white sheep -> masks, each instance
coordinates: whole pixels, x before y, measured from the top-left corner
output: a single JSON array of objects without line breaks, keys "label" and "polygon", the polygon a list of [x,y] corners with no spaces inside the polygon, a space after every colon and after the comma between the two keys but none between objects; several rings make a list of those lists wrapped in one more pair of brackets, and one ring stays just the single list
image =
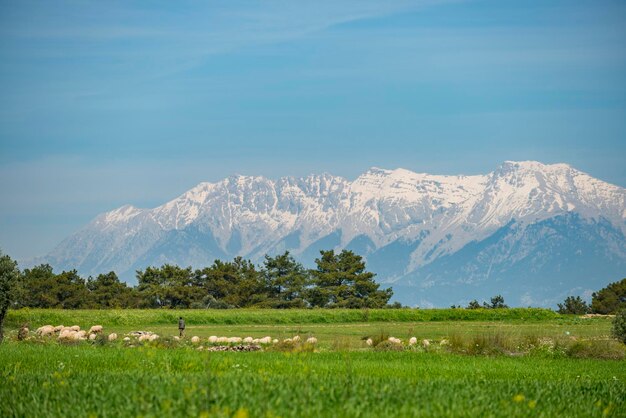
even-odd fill
[{"label": "white sheep", "polygon": [[394,337],[390,337],[389,336],[388,341],[394,344],[402,344],[402,343],[401,339],[399,339]]},{"label": "white sheep", "polygon": [[93,333],[89,334],[89,339],[90,341],[94,341],[97,337],[97,334]]},{"label": "white sheep", "polygon": [[112,333],[108,335],[108,341],[113,341],[117,340],[118,336],[116,333]]},{"label": "white sheep", "polygon": [[179,336],[175,336],[172,338],[176,341],[180,341],[180,337]]},{"label": "white sheep", "polygon": [[103,326],[99,325],[95,325],[91,327],[89,331],[90,335],[92,333],[99,333],[103,331]]},{"label": "white sheep", "polygon": [[216,336],[210,336],[208,340],[209,342],[209,343],[213,344],[217,343],[218,337]]},{"label": "white sheep", "polygon": [[300,342],[301,339],[299,335],[297,335],[293,337],[292,340],[292,341],[296,343],[299,342]]},{"label": "white sheep", "polygon": [[58,337],[58,339],[65,340],[63,339],[69,340],[73,339],[73,335],[77,332],[68,328],[61,331]]},{"label": "white sheep", "polygon": [[366,341],[366,345],[371,347],[373,344],[373,340],[370,338],[369,337]]},{"label": "white sheep", "polygon": [[36,330],[36,334],[43,337],[46,336],[50,336],[54,334],[55,332],[55,327],[50,325],[46,325],[41,327]]},{"label": "white sheep", "polygon": [[129,337],[124,337],[123,340],[125,342],[130,342],[131,340],[131,338]]},{"label": "white sheep", "polygon": [[318,341],[317,338],[313,337],[309,337],[306,341],[307,345],[308,344],[314,345],[317,344]]},{"label": "white sheep", "polygon": [[424,339],[423,341],[422,339],[422,344],[424,348],[428,348],[430,345],[430,341],[426,339]]},{"label": "white sheep", "polygon": [[446,339],[442,339],[440,342],[440,346],[445,346],[449,345],[449,341]]},{"label": "white sheep", "polygon": [[251,337],[246,337],[243,339],[243,343],[247,344],[251,344],[253,342],[253,338]]},{"label": "white sheep", "polygon": [[138,341],[142,342],[145,341],[149,341],[150,339],[150,335],[144,334],[143,334],[139,336]]},{"label": "white sheep", "polygon": [[200,338],[198,336],[194,336],[191,338],[191,342],[194,344],[198,344],[200,342]]},{"label": "white sheep", "polygon": [[417,344],[417,338],[415,337],[411,337],[409,341],[409,345],[412,346],[416,344]]},{"label": "white sheep", "polygon": [[228,339],[228,342],[232,344],[240,344],[242,342],[242,338],[240,337],[232,337]]},{"label": "white sheep", "polygon": [[276,344],[280,341],[277,339],[273,339],[272,342],[274,344]]},{"label": "white sheep", "polygon": [[258,340],[259,344],[261,344],[266,345],[271,343],[272,341],[271,337],[269,335]]},{"label": "white sheep", "polygon": [[153,334],[149,336],[149,341],[155,341],[160,338],[159,337],[157,334]]},{"label": "white sheep", "polygon": [[293,339],[291,338],[287,338],[282,341],[285,343],[292,343],[293,341]]},{"label": "white sheep", "polygon": [[78,331],[76,332],[80,331],[80,326],[76,325],[72,326],[69,328],[73,331]]},{"label": "white sheep", "polygon": [[55,327],[54,328],[54,332],[58,332],[62,331],[65,327],[63,325],[59,325]]},{"label": "white sheep", "polygon": [[229,338],[227,337],[218,337],[216,342],[219,344],[228,344],[229,340]]}]

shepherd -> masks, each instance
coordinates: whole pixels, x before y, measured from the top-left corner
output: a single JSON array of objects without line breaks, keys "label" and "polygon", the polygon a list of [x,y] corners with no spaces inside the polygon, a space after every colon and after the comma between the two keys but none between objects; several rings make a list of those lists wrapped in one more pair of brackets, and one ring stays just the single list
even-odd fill
[{"label": "shepherd", "polygon": [[180,337],[183,337],[184,335],[185,326],[185,322],[183,318],[181,317],[179,317],[178,326]]}]

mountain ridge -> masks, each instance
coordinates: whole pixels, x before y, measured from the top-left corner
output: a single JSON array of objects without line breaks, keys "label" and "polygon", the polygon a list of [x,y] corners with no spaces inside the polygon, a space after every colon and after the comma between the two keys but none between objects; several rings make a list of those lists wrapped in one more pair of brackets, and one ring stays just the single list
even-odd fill
[{"label": "mountain ridge", "polygon": [[[57,246],[44,260],[57,268],[77,268],[81,273],[94,274],[112,270],[125,274],[150,263],[169,262],[196,266],[210,264],[213,259],[240,255],[259,262],[265,253],[273,254],[287,249],[307,263],[319,249],[355,247],[361,249],[384,271],[395,271],[378,277],[381,282],[396,283],[443,257],[452,256],[471,243],[486,239],[513,221],[519,225],[531,225],[560,216],[575,214],[583,220],[605,220],[624,236],[626,232],[626,189],[598,180],[566,164],[544,164],[533,161],[506,161],[490,173],[474,175],[437,175],[415,172],[401,168],[393,170],[372,167],[352,181],[326,173],[301,177],[284,177],[274,180],[259,176],[230,176],[216,183],[203,182],[177,197],[155,208],[143,209],[127,205],[99,215],[91,222]],[[393,243],[403,255],[403,268],[387,268],[383,254],[385,247],[393,260],[389,248]]]}]

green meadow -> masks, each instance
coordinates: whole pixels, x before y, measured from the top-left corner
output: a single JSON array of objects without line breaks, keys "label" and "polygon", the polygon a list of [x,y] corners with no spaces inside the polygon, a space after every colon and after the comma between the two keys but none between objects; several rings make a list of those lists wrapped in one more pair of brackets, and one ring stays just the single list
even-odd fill
[{"label": "green meadow", "polygon": [[[0,416],[14,417],[79,416],[110,417],[141,416],[256,417],[507,416],[554,416],[581,417],[626,416],[626,364],[623,345],[609,339],[611,319],[564,316],[543,310],[415,310],[404,309],[359,311],[339,310],[309,310],[287,311],[265,310],[188,311],[77,311],[25,310],[9,311],[7,341],[0,346]],[[60,344],[55,338],[18,341],[15,337],[18,326],[27,322],[32,330],[42,325],[104,325],[105,334],[140,330],[157,332],[162,338],[153,343],[90,341]],[[174,342],[177,316],[182,315],[188,321],[186,336],[198,335],[205,347],[208,335],[286,338],[316,336],[317,346],[287,347],[280,344],[255,352],[209,352],[188,341]],[[404,345],[400,350],[368,347],[364,339],[385,339],[388,335],[403,339]],[[412,335],[421,342],[410,348],[406,343]],[[421,345],[423,339],[429,340],[430,346]]]}]

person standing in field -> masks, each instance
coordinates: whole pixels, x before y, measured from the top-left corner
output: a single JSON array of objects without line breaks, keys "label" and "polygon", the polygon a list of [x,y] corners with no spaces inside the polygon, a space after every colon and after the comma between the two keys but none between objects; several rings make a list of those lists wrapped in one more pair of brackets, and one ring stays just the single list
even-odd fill
[{"label": "person standing in field", "polygon": [[178,326],[180,338],[184,336],[185,325],[185,322],[183,318],[181,317],[179,317]]}]

